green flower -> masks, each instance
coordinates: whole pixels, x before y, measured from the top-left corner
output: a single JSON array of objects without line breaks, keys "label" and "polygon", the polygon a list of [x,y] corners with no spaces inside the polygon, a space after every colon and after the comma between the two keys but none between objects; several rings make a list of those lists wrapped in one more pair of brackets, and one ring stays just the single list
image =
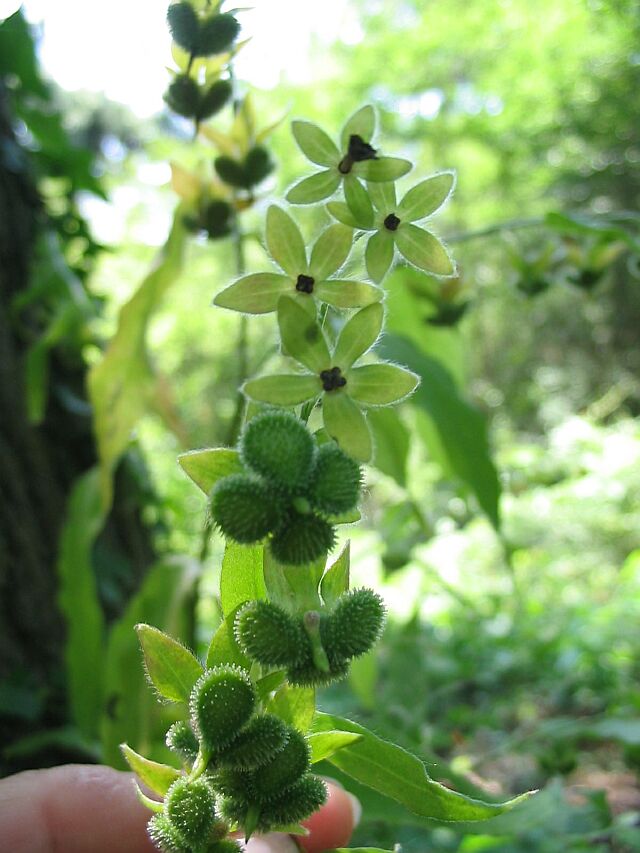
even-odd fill
[{"label": "green flower", "polygon": [[302,235],[293,219],[278,206],[272,205],[267,212],[266,235],[267,247],[273,259],[282,271],[257,273],[241,277],[214,297],[214,305],[251,314],[262,314],[275,311],[280,298],[284,293],[294,297],[305,310],[315,315],[315,301],[325,302],[337,308],[350,308],[363,306],[379,301],[382,297],[382,291],[371,283],[331,278],[347,260],[353,241],[353,229],[339,223],[332,224],[322,232],[312,249],[309,260]]},{"label": "green flower", "polygon": [[374,232],[367,242],[365,257],[368,274],[374,281],[379,282],[383,279],[393,260],[395,246],[407,261],[420,269],[439,276],[452,276],[455,272],[454,264],[443,244],[430,232],[413,224],[436,213],[448,199],[455,185],[455,173],[447,171],[432,176],[417,184],[406,193],[399,203],[396,199],[395,185],[391,183],[369,185],[369,195],[373,206],[370,216],[356,216],[350,206],[341,202],[329,202],[327,208],[333,217],[350,227]]},{"label": "green flower", "polygon": [[356,312],[343,327],[331,353],[321,327],[293,298],[282,296],[278,304],[278,321],[284,350],[306,368],[308,372],[265,376],[248,381],[243,388],[244,394],[256,401],[289,407],[321,397],[324,426],[327,432],[347,454],[359,461],[366,462],[372,457],[371,435],[362,407],[392,405],[414,392],[419,380],[415,374],[397,365],[386,363],[376,363],[354,366],[355,362],[373,346],[382,330],[384,309],[380,303],[374,303]]},{"label": "green flower", "polygon": [[342,131],[339,148],[327,134],[316,125],[306,121],[293,121],[292,132],[303,154],[313,163],[325,167],[321,171],[301,180],[290,189],[286,197],[292,204],[308,204],[320,201],[333,195],[342,182],[347,204],[360,219],[372,207],[361,179],[370,182],[384,182],[393,181],[408,173],[413,166],[408,160],[379,156],[370,143],[375,133],[376,118],[374,108],[367,104],[349,118]]}]

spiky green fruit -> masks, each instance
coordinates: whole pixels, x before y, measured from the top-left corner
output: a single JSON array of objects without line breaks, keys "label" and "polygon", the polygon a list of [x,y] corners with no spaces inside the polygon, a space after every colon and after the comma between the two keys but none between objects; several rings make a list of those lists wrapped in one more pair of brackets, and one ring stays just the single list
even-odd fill
[{"label": "spiky green fruit", "polygon": [[200,30],[200,26],[196,12],[189,2],[179,2],[169,6],[167,13],[167,20],[172,37],[178,45],[190,54],[194,52],[197,48]]},{"label": "spiky green fruit", "polygon": [[177,114],[187,118],[198,118],[201,102],[201,93],[198,85],[188,74],[182,74],[175,77],[164,96],[164,100],[170,109]]},{"label": "spiky green fruit", "polygon": [[322,643],[331,662],[351,659],[364,654],[369,651],[380,636],[384,620],[385,608],[382,599],[372,590],[364,588],[350,591],[341,596],[333,612],[327,616],[322,625]]},{"label": "spiky green fruit", "polygon": [[263,714],[252,719],[231,744],[215,756],[217,763],[242,771],[253,770],[267,763],[279,753],[285,746],[289,738],[289,733],[287,727],[283,721],[274,715],[268,714]]},{"label": "spiky green fruit", "polygon": [[329,672],[318,669],[310,659],[305,662],[292,667],[287,670],[287,679],[290,684],[295,686],[308,687],[325,686],[336,681],[343,679],[348,674],[349,666],[347,661],[330,661],[331,666]]},{"label": "spiky green fruit", "polygon": [[249,784],[251,792],[260,803],[279,797],[282,792],[301,778],[310,769],[310,753],[308,745],[303,735],[291,726],[287,726],[289,736],[286,745],[266,763],[251,774]]},{"label": "spiky green fruit", "polygon": [[231,839],[225,839],[214,843],[207,846],[205,853],[240,853],[244,849],[239,842]]},{"label": "spiky green fruit", "polygon": [[202,214],[202,227],[206,230],[207,234],[210,239],[215,239],[224,237],[231,234],[234,214],[233,208],[225,201],[218,199],[214,199],[207,204]]},{"label": "spiky green fruit", "polygon": [[228,767],[223,767],[216,772],[213,782],[217,792],[228,798],[237,802],[242,801],[247,805],[252,797],[250,786],[251,776],[249,772]]},{"label": "spiky green fruit", "polygon": [[262,146],[254,146],[248,153],[245,158],[244,171],[248,182],[253,186],[263,181],[275,168],[268,151]]},{"label": "spiky green fruit", "polygon": [[241,544],[251,544],[262,539],[277,526],[280,519],[280,505],[278,499],[261,479],[252,475],[240,474],[233,474],[218,481],[211,492],[211,511],[213,519],[227,537]]},{"label": "spiky green fruit", "polygon": [[164,814],[156,814],[150,820],[147,827],[147,831],[154,845],[163,853],[190,853],[190,846],[182,841],[179,835],[172,825],[168,817]]},{"label": "spiky green fruit", "polygon": [[273,484],[290,492],[295,491],[305,486],[311,471],[315,456],[315,442],[305,424],[293,414],[282,410],[272,410],[260,414],[250,420],[243,432],[240,442],[240,453],[245,464]]},{"label": "spiky green fruit", "polygon": [[303,515],[295,511],[291,511],[284,522],[275,533],[270,543],[272,554],[280,563],[291,565],[302,565],[313,562],[321,557],[333,548],[335,541],[335,534],[334,527],[322,518],[311,514]]},{"label": "spiky green fruit", "polygon": [[234,187],[246,189],[248,186],[243,164],[226,155],[219,155],[214,162],[214,167],[218,175],[224,183]]},{"label": "spiky green fruit", "polygon": [[265,831],[273,827],[297,823],[307,818],[324,804],[327,798],[327,792],[325,783],[315,775],[308,774],[291,786],[277,798],[262,804],[260,818],[260,830]]},{"label": "spiky green fruit", "polygon": [[219,111],[225,105],[232,95],[232,87],[230,82],[226,80],[217,80],[201,95],[198,110],[197,118],[201,121],[211,117]]},{"label": "spiky green fruit", "polygon": [[359,499],[361,484],[361,470],[359,465],[333,442],[329,442],[319,448],[309,487],[309,498],[314,507],[320,511],[329,515],[338,514],[349,511],[355,508]]},{"label": "spiky green fruit", "polygon": [[309,643],[299,619],[295,619],[277,605],[263,601],[254,601],[249,603],[238,612],[235,620],[234,631],[237,642],[245,653],[253,660],[266,666],[290,666],[303,659],[308,652]]},{"label": "spiky green fruit", "polygon": [[215,14],[199,22],[199,33],[196,48],[193,52],[194,56],[209,56],[228,51],[232,46],[240,31],[240,26],[236,18],[229,13]]},{"label": "spiky green fruit", "polygon": [[209,784],[201,779],[190,781],[186,778],[180,778],[173,783],[169,789],[165,799],[164,812],[176,834],[183,843],[189,845],[199,844],[209,836],[216,822],[215,803],[215,795]]},{"label": "spiky green fruit", "polygon": [[252,716],[257,700],[256,690],[247,673],[239,667],[231,666],[220,666],[206,671],[195,684],[190,697],[190,708],[192,723],[204,748],[210,751],[221,750],[233,741]]},{"label": "spiky green fruit", "polygon": [[166,735],[166,743],[169,748],[185,760],[192,763],[195,759],[197,755],[199,746],[198,741],[190,725],[185,721],[179,721],[172,724]]}]

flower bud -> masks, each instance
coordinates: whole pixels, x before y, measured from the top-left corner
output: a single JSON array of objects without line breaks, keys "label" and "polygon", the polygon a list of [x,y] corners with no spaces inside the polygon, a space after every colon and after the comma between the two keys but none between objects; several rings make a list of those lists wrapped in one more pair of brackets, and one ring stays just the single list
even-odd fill
[{"label": "flower bud", "polygon": [[193,781],[189,781],[185,778],[180,778],[172,784],[166,795],[164,812],[176,834],[187,845],[201,844],[209,835],[216,821],[214,792],[208,783],[200,779]]},{"label": "flower bud", "polygon": [[242,650],[253,660],[266,666],[289,666],[303,659],[307,653],[309,643],[300,623],[277,605],[263,601],[253,601],[241,609],[236,616],[234,628],[235,637]]},{"label": "flower bud", "polygon": [[216,80],[205,92],[200,95],[200,100],[197,113],[197,117],[200,122],[211,117],[218,112],[228,101],[232,94],[232,88],[231,83],[227,80]]},{"label": "flower bud", "polygon": [[280,519],[279,503],[263,481],[256,477],[242,474],[233,474],[218,481],[211,492],[211,512],[214,520],[226,536],[241,544],[250,544],[262,539],[277,526]]},{"label": "flower bud", "polygon": [[270,543],[272,554],[280,563],[291,565],[304,565],[315,561],[331,550],[335,541],[335,532],[332,525],[315,515],[303,515],[291,510],[286,520],[275,533]]},{"label": "flower bud", "polygon": [[216,755],[216,759],[219,764],[243,771],[253,770],[260,767],[268,762],[285,747],[289,737],[289,733],[284,722],[273,714],[263,714],[252,719],[234,741],[226,748]]},{"label": "flower bud", "polygon": [[202,746],[211,752],[223,749],[234,740],[253,714],[257,699],[256,690],[247,673],[239,667],[231,666],[219,666],[205,672],[196,683],[190,696],[190,708],[192,723],[199,735]]},{"label": "flower bud", "polygon": [[308,774],[290,787],[276,799],[263,804],[261,809],[260,822],[265,828],[287,825],[293,823],[298,823],[307,818],[324,804],[327,798],[326,784],[317,776]]},{"label": "flower bud", "polygon": [[308,745],[303,735],[292,727],[287,726],[289,737],[284,748],[252,774],[250,780],[250,789],[258,801],[262,802],[274,799],[296,782],[310,769],[310,753]]},{"label": "flower bud", "polygon": [[357,504],[360,492],[361,482],[361,473],[360,466],[334,443],[330,442],[322,445],[319,449],[312,475],[309,493],[309,498],[316,509],[329,515],[339,514],[354,509]]},{"label": "flower bud", "polygon": [[351,591],[341,596],[333,612],[325,618],[322,628],[322,640],[329,659],[333,662],[350,659],[364,654],[369,651],[379,637],[383,625],[385,610],[382,598],[371,590],[363,588]]},{"label": "flower bud", "polygon": [[186,761],[191,762],[195,761],[199,747],[197,738],[189,725],[186,721],[178,721],[171,725],[166,735],[166,743],[168,747]]},{"label": "flower bud", "polygon": [[256,416],[249,421],[245,428],[240,441],[240,452],[246,465],[273,484],[286,490],[296,490],[305,485],[312,467],[315,455],[315,444],[312,436],[304,423],[292,413],[280,410],[270,410]]},{"label": "flower bud", "polygon": [[199,113],[201,101],[201,93],[198,85],[188,74],[182,74],[175,77],[164,96],[164,100],[170,109],[177,114],[187,118],[196,118]]}]

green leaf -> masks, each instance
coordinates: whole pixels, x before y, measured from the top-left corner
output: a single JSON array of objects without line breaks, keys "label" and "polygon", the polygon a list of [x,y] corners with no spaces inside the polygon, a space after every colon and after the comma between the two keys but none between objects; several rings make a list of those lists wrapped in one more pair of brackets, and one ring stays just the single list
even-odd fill
[{"label": "green leaf", "polygon": [[342,149],[345,153],[348,149],[349,139],[351,135],[358,135],[366,142],[370,142],[375,132],[376,124],[376,115],[373,106],[369,105],[365,105],[353,114],[346,122],[342,130],[340,139]]},{"label": "green leaf", "polygon": [[92,551],[95,540],[105,521],[104,505],[101,499],[101,473],[94,467],[75,482],[68,501],[64,526],[61,534],[57,570],[59,581],[58,605],[65,620],[66,631],[64,653],[67,676],[68,699],[73,720],[84,736],[95,737],[103,698],[103,677],[105,630],[104,617],[98,596],[92,560]]},{"label": "green leaf", "polygon": [[455,182],[455,172],[441,172],[422,181],[408,191],[401,200],[396,212],[401,221],[414,221],[422,219],[434,213],[447,201],[453,190]]},{"label": "green leaf", "polygon": [[154,384],[154,377],[147,350],[146,339],[148,325],[164,294],[177,280],[182,269],[186,239],[186,232],[183,222],[186,210],[180,205],[176,210],[171,232],[161,254],[160,260],[120,312],[117,330],[102,360],[91,368],[88,378],[88,391],[94,414],[94,426],[100,461],[102,503],[106,510],[112,502],[112,473],[116,463],[128,444],[134,427],[147,408]]},{"label": "green leaf", "polygon": [[354,165],[354,172],[360,177],[369,182],[391,182],[399,179],[411,171],[413,165],[410,161],[399,158],[386,157],[382,157],[378,159],[363,161]]},{"label": "green leaf", "polygon": [[384,406],[399,402],[413,392],[419,383],[419,376],[397,365],[382,363],[380,364],[370,364],[350,369],[347,378],[347,384],[350,396],[361,403],[373,406]]},{"label": "green leaf", "polygon": [[[193,595],[194,583],[200,572],[200,564],[193,559],[172,557],[155,564],[149,569],[139,590],[130,600],[123,615],[112,627],[108,638],[104,682],[105,700],[100,720],[101,760],[115,767],[126,767],[119,746],[125,738],[135,750],[147,752],[150,744],[162,744],[167,728],[167,715],[179,711],[179,706],[168,706],[159,704],[140,664],[140,649],[134,626],[141,622],[153,624],[174,635],[183,636],[187,628],[187,602]],[[156,757],[162,761],[161,754]]]},{"label": "green leaf", "polygon": [[337,308],[351,308],[365,306],[382,300],[384,294],[381,289],[367,282],[348,280],[333,279],[319,283],[314,291],[318,299]]},{"label": "green leaf", "polygon": [[331,216],[332,216],[340,222],[352,228],[363,227],[361,224],[357,222],[353,214],[345,202],[336,201],[332,201],[327,203],[326,207]]},{"label": "green leaf", "polygon": [[313,764],[329,758],[342,748],[356,742],[362,738],[360,734],[335,730],[312,734],[307,737],[307,741],[311,751],[311,763]]},{"label": "green leaf", "polygon": [[380,303],[374,303],[360,310],[352,316],[340,332],[333,358],[333,362],[341,367],[343,373],[347,371],[359,357],[368,351],[375,343],[381,331],[384,317],[384,309]]},{"label": "green leaf", "polygon": [[412,400],[413,404],[424,410],[434,422],[452,470],[474,493],[481,507],[495,527],[499,528],[499,505],[500,487],[496,469],[491,459],[488,443],[486,421],[483,415],[461,398],[451,376],[438,361],[421,353],[412,342],[399,336],[387,334],[376,351],[384,357],[400,361],[416,372],[421,378],[421,383]]},{"label": "green leaf", "polygon": [[347,174],[344,179],[344,192],[347,205],[356,220],[363,225],[364,229],[372,226],[374,219],[374,213],[372,203],[366,190],[354,174]]},{"label": "green leaf", "polygon": [[314,373],[318,374],[323,370],[330,367],[330,356],[327,344],[322,331],[315,318],[310,316],[294,299],[285,296],[281,298],[278,304],[278,322],[281,338],[286,352]]},{"label": "green leaf", "polygon": [[281,687],[286,679],[286,670],[276,670],[258,679],[255,683],[258,694],[262,702],[266,702],[271,698],[271,694]]},{"label": "green leaf", "polygon": [[121,744],[121,750],[124,757],[132,771],[136,773],[142,782],[155,793],[164,796],[173,782],[182,775],[179,771],[169,766],[152,761],[138,754],[126,744]]},{"label": "green leaf", "polygon": [[341,595],[348,591],[349,587],[350,565],[350,542],[347,541],[339,556],[326,572],[322,579],[320,587],[321,596],[326,606],[330,608],[334,607]]},{"label": "green leaf", "polygon": [[329,435],[337,441],[342,450],[359,462],[368,462],[372,454],[372,444],[370,432],[365,417],[359,408],[347,394],[340,391],[334,391],[323,395],[323,416],[324,426]]},{"label": "green leaf", "polygon": [[368,414],[368,421],[373,435],[374,447],[374,457],[373,464],[383,473],[391,477],[401,486],[406,486],[406,476],[407,462],[410,445],[410,435],[409,431],[400,418],[396,410],[389,408],[374,408]]},{"label": "green leaf", "polygon": [[378,283],[383,280],[393,261],[395,242],[393,234],[386,229],[382,228],[374,233],[368,240],[365,252],[365,261],[368,274],[373,281]]},{"label": "green leaf", "polygon": [[242,472],[243,468],[238,452],[228,448],[208,448],[206,449],[189,451],[178,456],[178,461],[181,467],[196,485],[207,495],[220,478]]},{"label": "green leaf", "polygon": [[293,406],[314,398],[322,392],[322,387],[318,376],[307,374],[280,374],[261,377],[246,382],[242,388],[243,393],[251,399],[260,402],[287,407]]},{"label": "green leaf", "polygon": [[268,249],[272,257],[287,274],[295,280],[299,274],[307,273],[308,268],[305,245],[302,235],[296,223],[286,212],[276,205],[272,205],[268,208],[266,223],[266,241]]},{"label": "green leaf", "polygon": [[222,563],[220,586],[220,594],[223,613],[227,617],[240,605],[251,600],[257,600],[266,598],[266,590],[262,571],[263,549],[261,545],[246,546],[231,542],[227,542]]},{"label": "green leaf", "polygon": [[411,263],[419,268],[436,275],[449,276],[455,274],[455,267],[449,255],[441,242],[429,232],[410,223],[401,223],[395,234],[396,244],[401,254]]},{"label": "green leaf", "polygon": [[183,645],[157,628],[142,623],[135,626],[139,641],[143,651],[146,669],[149,678],[162,697],[176,702],[188,702],[191,690],[203,671],[203,667],[194,655]]},{"label": "green leaf", "polygon": [[309,268],[310,274],[318,283],[332,275],[344,265],[350,253],[353,242],[353,229],[337,222],[325,229],[316,242],[312,250]]},{"label": "green leaf", "polygon": [[385,216],[392,212],[395,212],[397,204],[395,182],[379,182],[377,183],[372,183],[367,189],[372,202],[376,209]]},{"label": "green leaf", "polygon": [[336,145],[326,133],[316,125],[307,121],[293,121],[291,126],[294,137],[303,154],[312,162],[318,165],[325,166],[337,165],[340,159],[340,153]]},{"label": "green leaf", "polygon": [[278,299],[285,293],[294,291],[294,285],[292,279],[287,276],[275,273],[258,273],[245,276],[225,288],[217,294],[213,301],[215,306],[246,313],[258,315],[272,312],[276,310]]},{"label": "green leaf", "polygon": [[342,177],[336,167],[312,175],[303,179],[292,186],[288,191],[286,195],[286,200],[292,204],[310,204],[320,201],[333,195],[341,182]]},{"label": "green leaf", "polygon": [[265,710],[269,713],[275,714],[304,734],[308,732],[315,714],[315,690],[310,687],[294,687],[285,683],[274,695],[267,704]]},{"label": "green leaf", "polygon": [[209,644],[206,660],[206,668],[211,670],[214,666],[232,664],[247,670],[251,670],[251,661],[245,656],[236,642],[233,627],[236,614],[242,605],[241,603],[220,623]]},{"label": "green leaf", "polygon": [[160,802],[149,798],[140,788],[136,781],[134,784],[137,798],[141,804],[155,813],[161,813],[163,810],[163,804]]},{"label": "green leaf", "polygon": [[503,803],[487,803],[467,797],[449,789],[429,777],[422,761],[399,747],[378,737],[360,725],[334,715],[316,713],[312,726],[312,732],[346,731],[362,735],[361,741],[345,746],[329,759],[331,763],[356,780],[394,800],[399,802],[416,815],[449,822],[487,820],[509,810],[531,795],[526,794]]}]

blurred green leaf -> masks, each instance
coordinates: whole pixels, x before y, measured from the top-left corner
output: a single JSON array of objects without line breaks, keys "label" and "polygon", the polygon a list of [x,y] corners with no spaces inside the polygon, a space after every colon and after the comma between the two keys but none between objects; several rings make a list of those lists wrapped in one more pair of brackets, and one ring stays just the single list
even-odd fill
[{"label": "blurred green leaf", "polygon": [[288,191],[286,195],[286,200],[292,204],[308,204],[320,201],[333,195],[342,180],[340,174],[336,168],[319,172],[308,177],[304,178],[292,186]]},{"label": "blurred green leaf", "polygon": [[240,605],[247,601],[267,598],[263,574],[263,549],[261,545],[248,546],[228,541],[226,545],[222,565],[220,584],[220,593],[223,612],[226,618]]},{"label": "blurred green leaf", "polygon": [[304,155],[312,162],[318,165],[327,166],[337,165],[340,158],[340,154],[335,144],[325,132],[315,124],[305,121],[293,121],[291,126],[294,137]]},{"label": "blurred green leaf", "polygon": [[304,734],[308,732],[315,713],[315,690],[310,687],[295,687],[286,683],[275,692],[275,693],[264,709],[269,713],[275,714]]},{"label": "blurred green leaf", "polygon": [[320,587],[321,596],[326,606],[330,608],[334,607],[341,595],[348,591],[349,587],[350,569],[350,542],[347,541],[338,557],[327,570],[322,579]]},{"label": "blurred green leaf", "polygon": [[410,443],[410,433],[395,409],[389,407],[373,408],[368,414],[369,425],[372,431],[374,447],[374,466],[383,473],[391,477],[401,486],[406,486],[406,469]]},{"label": "blurred green leaf", "polygon": [[178,456],[178,461],[181,467],[191,479],[205,494],[209,495],[214,485],[223,477],[242,471],[242,464],[238,452],[232,449],[224,448],[207,448],[207,449],[191,451]]}]

